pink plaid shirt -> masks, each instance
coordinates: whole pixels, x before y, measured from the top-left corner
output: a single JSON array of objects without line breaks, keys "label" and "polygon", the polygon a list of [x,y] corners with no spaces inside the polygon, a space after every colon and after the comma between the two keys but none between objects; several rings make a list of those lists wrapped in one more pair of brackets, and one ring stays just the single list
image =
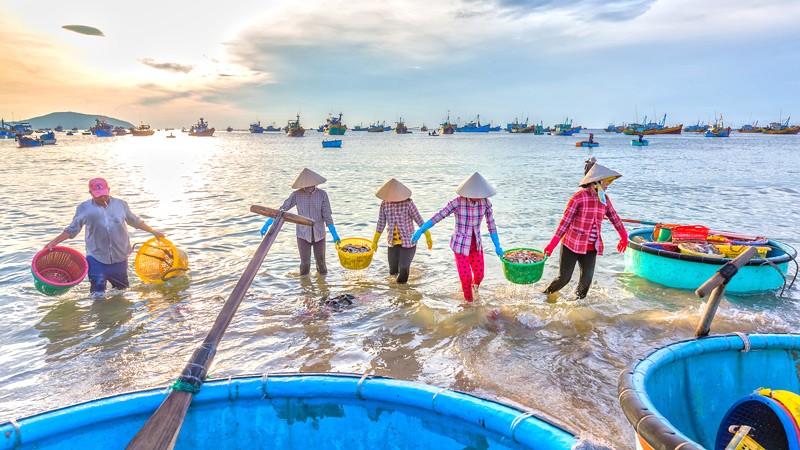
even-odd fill
[{"label": "pink plaid shirt", "polygon": [[281,208],[288,211],[295,206],[298,214],[314,220],[313,233],[313,240],[312,237],[312,227],[296,224],[296,236],[310,243],[318,242],[325,239],[325,227],[333,224],[332,213],[330,204],[327,193],[323,190],[319,188],[315,188],[310,194],[301,189],[297,190],[292,193],[283,204]]},{"label": "pink plaid shirt", "polygon": [[482,244],[480,232],[480,225],[485,215],[489,232],[493,233],[497,231],[492,211],[492,205],[488,199],[471,199],[459,196],[451,201],[430,219],[433,223],[437,223],[455,212],[455,230],[450,241],[450,247],[456,254],[469,255],[473,235],[475,236],[477,248],[482,252]]},{"label": "pink plaid shirt", "polygon": [[399,232],[402,247],[409,248],[417,245],[411,242],[411,238],[414,232],[413,220],[420,226],[423,224],[423,220],[417,208],[411,198],[400,202],[390,202],[382,201],[379,212],[379,217],[376,229],[377,232],[382,233],[388,224],[387,242],[390,247],[394,245],[394,230],[396,225]]},{"label": "pink plaid shirt", "polygon": [[[601,203],[595,190],[591,187],[582,189],[574,194],[569,201],[562,219],[555,233],[559,238],[563,238],[564,245],[575,253],[584,254],[596,248],[599,256],[603,254],[603,244],[601,232],[601,227],[604,216],[608,218],[615,228],[621,235],[624,230],[624,226],[612,205],[610,198],[606,194],[606,205]],[[590,242],[590,237],[593,227],[596,227],[597,237],[596,242]]]}]

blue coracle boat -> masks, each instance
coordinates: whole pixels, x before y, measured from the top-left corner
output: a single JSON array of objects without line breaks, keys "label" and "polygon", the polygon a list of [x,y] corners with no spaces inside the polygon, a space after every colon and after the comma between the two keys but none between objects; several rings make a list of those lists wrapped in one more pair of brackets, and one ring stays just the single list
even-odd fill
[{"label": "blue coracle boat", "polygon": [[[619,378],[618,387],[619,401],[628,420],[635,429],[638,449],[678,449],[685,450],[724,449],[733,436],[729,428],[729,424],[744,425],[757,419],[760,423],[753,428],[752,439],[769,449],[783,448],[793,450],[800,448],[796,424],[798,411],[783,409],[768,395],[753,395],[760,388],[788,391],[794,394],[800,393],[800,373],[798,369],[800,350],[800,334],[735,334],[680,341],[657,350],[648,356],[629,365]],[[772,436],[765,436],[768,422],[772,422]],[[773,444],[765,445],[768,437]],[[735,447],[740,448],[763,448],[759,447]]]},{"label": "blue coracle boat", "polygon": [[[695,290],[711,277],[727,262],[732,259],[696,256],[655,248],[632,240],[638,236],[647,241],[653,241],[654,228],[643,228],[630,232],[628,249],[625,253],[625,270],[657,283],[674,288]],[[754,258],[747,265],[743,266],[728,284],[725,291],[733,293],[746,293],[779,289],[783,286],[790,261],[797,257],[797,251],[788,245],[771,240],[767,242],[772,248],[764,258]]]},{"label": "blue coracle boat", "polygon": [[631,145],[634,146],[649,146],[649,141],[645,139],[644,138],[641,142],[637,139],[632,139],[631,141]]},{"label": "blue coracle boat", "polygon": [[325,148],[340,148],[342,145],[342,141],[341,139],[337,139],[335,140],[323,140],[322,143],[322,147]]},{"label": "blue coracle boat", "polygon": [[[393,448],[426,449],[547,449],[568,450],[578,442],[574,435],[527,412],[458,392],[417,383],[380,377],[343,374],[285,374],[232,378],[206,382],[191,404],[175,444],[175,449],[248,449],[261,448],[296,449],[323,448],[357,450]],[[162,388],[114,396],[52,411],[0,425],[0,450],[23,449],[122,449],[167,396],[167,391]]]}]

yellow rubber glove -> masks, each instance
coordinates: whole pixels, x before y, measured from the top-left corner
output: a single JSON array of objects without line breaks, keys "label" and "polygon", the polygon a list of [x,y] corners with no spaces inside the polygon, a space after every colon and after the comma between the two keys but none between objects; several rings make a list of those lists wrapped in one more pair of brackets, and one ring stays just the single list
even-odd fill
[{"label": "yellow rubber glove", "polygon": [[429,230],[426,230],[424,233],[426,240],[428,249],[431,250],[432,246],[432,239],[431,234]]},{"label": "yellow rubber glove", "polygon": [[379,239],[382,233],[377,231],[376,231],[373,238],[372,245],[372,249],[373,251],[377,251]]}]

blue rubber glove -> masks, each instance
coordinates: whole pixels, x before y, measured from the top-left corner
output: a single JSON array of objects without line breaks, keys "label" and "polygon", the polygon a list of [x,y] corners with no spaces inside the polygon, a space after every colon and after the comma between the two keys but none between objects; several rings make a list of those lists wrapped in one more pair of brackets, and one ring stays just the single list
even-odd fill
[{"label": "blue rubber glove", "polygon": [[265,223],[262,227],[260,231],[261,236],[263,236],[267,234],[269,228],[275,220],[272,218],[268,218]]},{"label": "blue rubber glove", "polygon": [[418,230],[416,230],[412,236],[412,243],[416,243],[420,238],[424,232],[428,230],[434,226],[434,224],[431,220],[427,220]]},{"label": "blue rubber glove", "polygon": [[504,253],[500,245],[499,238],[497,232],[495,232],[490,234],[491,239],[494,244],[495,248],[495,251],[498,256],[502,257]]},{"label": "blue rubber glove", "polygon": [[333,224],[329,224],[331,225],[328,225],[328,229],[330,232],[332,236],[334,243],[338,244],[341,240],[339,237]]}]

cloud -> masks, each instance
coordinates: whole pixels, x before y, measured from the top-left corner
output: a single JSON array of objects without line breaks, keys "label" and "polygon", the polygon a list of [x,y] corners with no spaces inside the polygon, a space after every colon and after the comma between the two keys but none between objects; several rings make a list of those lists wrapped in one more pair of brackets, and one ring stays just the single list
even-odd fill
[{"label": "cloud", "polygon": [[143,64],[153,68],[170,72],[177,73],[189,73],[194,69],[194,65],[189,65],[174,63],[158,63],[150,58],[142,58],[138,60]]}]

